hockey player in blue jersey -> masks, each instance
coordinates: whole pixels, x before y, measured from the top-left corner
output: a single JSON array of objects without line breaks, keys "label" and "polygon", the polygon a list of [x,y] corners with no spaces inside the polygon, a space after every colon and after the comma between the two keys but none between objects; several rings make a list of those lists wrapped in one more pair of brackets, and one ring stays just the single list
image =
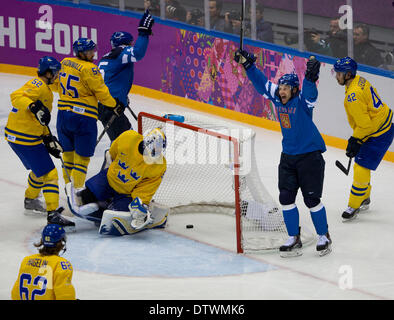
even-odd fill
[{"label": "hockey player in blue jersey", "polygon": [[329,234],[325,208],[320,199],[322,195],[325,162],[321,154],[327,150],[323,139],[312,120],[313,109],[317,100],[318,92],[315,83],[319,77],[320,62],[311,57],[307,63],[307,68],[301,92],[299,88],[299,80],[297,74],[285,74],[279,80],[278,84],[271,83],[266,77],[255,65],[256,58],[245,50],[238,50],[235,55],[235,61],[243,65],[249,78],[258,92],[273,102],[278,113],[283,137],[281,157],[279,167],[279,199],[282,209],[285,223],[289,237],[288,241],[279,248],[282,257],[301,255],[302,242],[300,237],[299,212],[295,202],[298,189],[302,191],[305,205],[309,208],[311,217],[316,231],[319,237],[316,248],[320,256],[331,252],[331,239]]},{"label": "hockey player in blue jersey", "polygon": [[[142,59],[145,55],[149,41],[149,37],[152,33],[152,28],[154,20],[147,9],[139,23],[138,32],[138,38],[134,46],[132,46],[133,40],[133,36],[129,33],[125,31],[120,31],[113,33],[110,40],[112,48],[110,52],[104,55],[100,61],[98,66],[103,76],[104,81],[113,97],[119,99],[124,105],[128,106],[128,95],[132,86],[134,77],[134,63]],[[106,106],[99,104],[99,119],[105,128],[109,123],[109,126],[106,132],[112,142],[123,132],[132,128],[131,124],[124,113],[117,116]]]}]

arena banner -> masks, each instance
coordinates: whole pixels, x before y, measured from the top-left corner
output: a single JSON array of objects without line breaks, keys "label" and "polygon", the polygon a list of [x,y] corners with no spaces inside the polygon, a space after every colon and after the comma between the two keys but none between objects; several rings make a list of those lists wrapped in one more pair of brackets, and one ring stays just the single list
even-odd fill
[{"label": "arena banner", "polygon": [[[271,102],[265,99],[255,91],[252,85],[248,80],[242,67],[233,62],[234,53],[239,46],[236,42],[170,26],[156,23],[153,30],[146,56],[139,62],[135,64],[135,84],[144,87],[210,104],[251,115],[277,121],[276,111]],[[50,55],[60,59],[73,55],[72,44],[80,36],[92,38],[98,44],[98,51],[94,62],[98,63],[100,57],[111,49],[109,39],[113,32],[123,30],[132,33],[136,41],[138,24],[140,15],[134,14],[118,14],[79,8],[74,6],[65,6],[26,1],[10,0],[2,9],[0,16],[0,63],[33,67],[37,66],[39,59],[44,55]],[[246,47],[257,56],[257,66],[265,73],[269,80],[276,81],[283,73],[296,72],[302,82],[305,69],[305,58],[290,55],[261,48]]]}]

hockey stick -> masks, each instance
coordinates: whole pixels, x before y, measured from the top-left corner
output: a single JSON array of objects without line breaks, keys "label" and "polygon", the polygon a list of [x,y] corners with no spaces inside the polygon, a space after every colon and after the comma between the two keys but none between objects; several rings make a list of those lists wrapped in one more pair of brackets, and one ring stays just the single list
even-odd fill
[{"label": "hockey stick", "polygon": [[346,175],[348,175],[350,170],[351,164],[353,158],[349,158],[349,160],[347,168],[345,168],[343,164],[337,160],[336,159],[335,165]]},{"label": "hockey stick", "polygon": [[[67,177],[70,182],[71,180],[71,178],[65,165],[61,155],[60,155],[59,159],[60,159],[62,166],[63,167]],[[49,135],[53,137],[52,133],[49,127],[50,126],[46,126],[48,130],[49,134]]]},{"label": "hockey stick", "polygon": [[128,104],[126,107],[130,112],[136,121],[138,120],[137,116],[135,114],[129,106]]},{"label": "hockey stick", "polygon": [[100,141],[105,134],[116,118],[118,116],[115,114],[113,114],[105,126],[103,130],[99,136],[96,142],[96,147]]},{"label": "hockey stick", "polygon": [[242,0],[241,17],[240,37],[240,50],[243,50],[244,34],[244,24],[245,6],[245,0]]}]

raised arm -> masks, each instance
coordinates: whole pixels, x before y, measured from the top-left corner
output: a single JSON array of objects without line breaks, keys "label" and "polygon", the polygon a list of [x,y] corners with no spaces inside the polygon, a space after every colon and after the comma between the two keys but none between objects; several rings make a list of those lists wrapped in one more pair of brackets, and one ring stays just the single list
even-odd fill
[{"label": "raised arm", "polygon": [[277,85],[268,80],[264,74],[256,67],[254,63],[256,60],[255,55],[251,54],[244,50],[238,50],[235,54],[234,59],[237,63],[241,63],[245,69],[248,77],[257,91],[265,97],[271,100],[275,100],[275,94],[277,87]]}]

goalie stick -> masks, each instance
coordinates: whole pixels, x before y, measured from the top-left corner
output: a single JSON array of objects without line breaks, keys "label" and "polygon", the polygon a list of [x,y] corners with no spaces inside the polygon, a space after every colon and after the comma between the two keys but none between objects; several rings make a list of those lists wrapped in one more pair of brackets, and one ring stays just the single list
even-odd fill
[{"label": "goalie stick", "polygon": [[343,164],[337,160],[336,159],[335,165],[346,175],[348,175],[350,170],[352,159],[353,158],[349,158],[349,160],[347,168],[345,168]]}]

